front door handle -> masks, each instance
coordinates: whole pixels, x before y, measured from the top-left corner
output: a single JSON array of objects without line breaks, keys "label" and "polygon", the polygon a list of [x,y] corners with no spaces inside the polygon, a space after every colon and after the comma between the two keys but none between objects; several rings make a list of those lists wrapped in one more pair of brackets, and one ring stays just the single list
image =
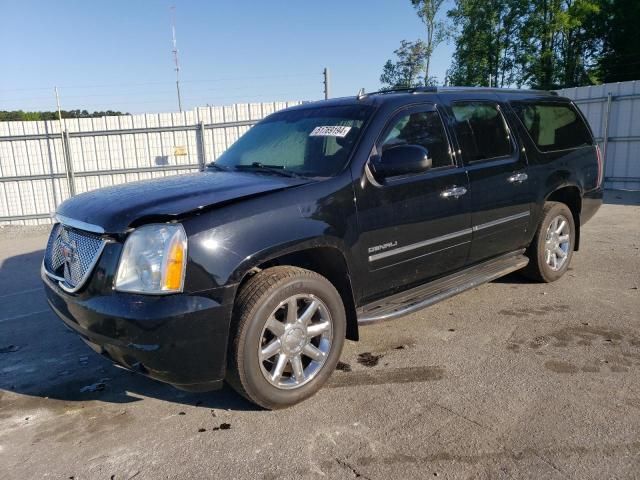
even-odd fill
[{"label": "front door handle", "polygon": [[506,180],[511,183],[521,183],[527,180],[529,176],[525,173],[517,173],[512,175]]},{"label": "front door handle", "polygon": [[455,186],[441,193],[441,197],[446,198],[458,198],[466,194],[468,190],[464,187],[462,187]]}]

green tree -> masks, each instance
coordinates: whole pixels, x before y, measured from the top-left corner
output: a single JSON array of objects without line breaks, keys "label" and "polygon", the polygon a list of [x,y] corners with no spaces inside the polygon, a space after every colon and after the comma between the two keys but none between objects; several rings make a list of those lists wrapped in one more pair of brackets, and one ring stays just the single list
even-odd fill
[{"label": "green tree", "polygon": [[423,22],[426,29],[425,54],[425,64],[424,73],[425,84],[430,85],[435,84],[437,79],[430,75],[430,68],[431,58],[435,49],[440,44],[447,38],[447,28],[446,23],[438,19],[438,13],[445,0],[411,0],[412,4]]},{"label": "green tree", "polygon": [[602,19],[601,15],[601,0],[565,0],[565,8],[559,17],[561,33],[561,42],[559,50],[561,60],[560,67],[561,76],[558,80],[561,85],[567,87],[594,83],[596,79],[596,68],[597,58],[601,50],[601,41],[598,35],[598,26]]},{"label": "green tree", "polygon": [[601,26],[603,45],[603,51],[598,63],[598,72],[600,80],[604,82],[614,82],[640,79],[640,29],[637,24],[640,18],[640,0],[603,0],[601,15],[602,19]]},{"label": "green tree", "polygon": [[[0,111],[0,121],[27,121],[58,120],[58,111],[27,112],[20,110],[14,111]],[[93,118],[107,116],[113,116],[128,115],[130,114],[112,110],[89,112],[86,110],[74,110],[68,111],[62,110],[61,113],[62,118]]]},{"label": "green tree", "polygon": [[420,74],[424,70],[427,57],[427,45],[421,40],[412,41],[402,40],[399,48],[394,51],[396,59],[394,60],[389,59],[384,66],[380,81],[385,88],[413,87],[424,84],[425,78]]},{"label": "green tree", "polygon": [[458,31],[454,60],[449,72],[451,84],[488,85],[490,77],[494,86],[525,85],[545,89],[590,84],[597,80],[595,67],[602,42],[600,33],[602,19],[600,3],[607,0],[455,0],[455,6],[448,13]]},{"label": "green tree", "polygon": [[520,83],[522,54],[519,39],[519,32],[522,27],[522,19],[526,13],[528,0],[456,0],[454,7],[447,13],[457,30],[453,61],[448,73],[448,83],[455,85],[486,86],[504,86]]},{"label": "green tree", "polygon": [[599,45],[599,40],[596,34],[600,0],[535,0],[526,20],[526,27],[521,33],[521,41],[529,46],[525,64],[525,82],[536,88],[549,89],[589,84],[596,80],[593,76]]}]

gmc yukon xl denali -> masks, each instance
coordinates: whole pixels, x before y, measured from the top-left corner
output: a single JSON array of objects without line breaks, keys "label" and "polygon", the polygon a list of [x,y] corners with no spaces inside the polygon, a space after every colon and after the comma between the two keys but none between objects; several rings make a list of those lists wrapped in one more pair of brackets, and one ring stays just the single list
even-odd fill
[{"label": "gmc yukon xl denali", "polygon": [[213,390],[225,381],[247,398],[265,408],[280,408],[302,401],[321,387],[337,365],[345,339],[357,340],[360,326],[404,315],[519,269],[534,281],[551,282],[563,276],[579,246],[581,227],[595,214],[602,202],[602,159],[583,115],[569,100],[543,91],[428,87],[380,92],[300,105],[276,113],[260,121],[203,172],[114,186],[78,195],[60,205],[42,264],[42,277],[50,306],[91,348],[123,367],[190,391]]}]

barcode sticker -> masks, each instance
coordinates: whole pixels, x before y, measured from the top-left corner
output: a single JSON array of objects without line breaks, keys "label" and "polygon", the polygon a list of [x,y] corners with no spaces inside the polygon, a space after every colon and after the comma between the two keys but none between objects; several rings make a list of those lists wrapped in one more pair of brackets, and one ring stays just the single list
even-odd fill
[{"label": "barcode sticker", "polygon": [[346,126],[317,126],[313,130],[308,136],[322,136],[341,137],[345,137],[348,133],[352,127]]}]

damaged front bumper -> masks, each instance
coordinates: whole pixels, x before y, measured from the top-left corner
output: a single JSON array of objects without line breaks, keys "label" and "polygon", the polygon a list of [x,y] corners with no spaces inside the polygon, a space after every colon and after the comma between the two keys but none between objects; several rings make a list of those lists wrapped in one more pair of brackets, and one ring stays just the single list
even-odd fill
[{"label": "damaged front bumper", "polygon": [[227,348],[232,305],[215,300],[229,296],[218,292],[203,292],[162,296],[150,296],[113,292],[103,295],[76,295],[65,292],[43,273],[42,277],[48,302],[54,312],[94,350],[121,366],[182,389],[192,391],[213,390],[222,386],[225,374]]}]

